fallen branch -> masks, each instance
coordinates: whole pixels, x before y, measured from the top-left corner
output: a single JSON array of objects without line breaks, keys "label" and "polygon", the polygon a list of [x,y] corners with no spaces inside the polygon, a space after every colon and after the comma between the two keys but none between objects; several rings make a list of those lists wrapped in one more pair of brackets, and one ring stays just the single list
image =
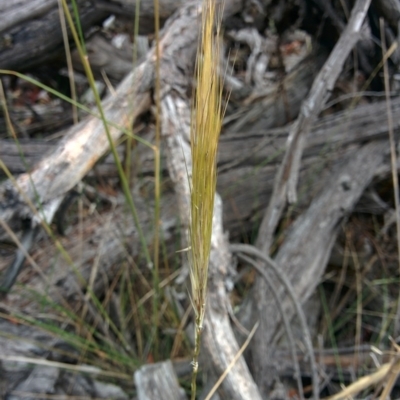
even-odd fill
[{"label": "fallen branch", "polygon": [[[354,6],[347,26],[322,69],[315,80],[309,94],[303,104],[300,113],[289,134],[288,145],[284,158],[275,178],[273,192],[259,230],[256,245],[260,249],[268,255],[274,233],[287,202],[292,203],[297,202],[296,188],[299,176],[300,162],[303,152],[305,140],[313,124],[325,103],[342,69],[344,63],[352,49],[359,39],[362,25],[369,7],[370,1],[358,0]],[[271,315],[266,310],[266,300],[268,296],[267,286],[264,280],[258,280],[255,285],[252,300],[255,312],[260,319],[260,328],[257,332],[251,347],[256,375],[256,381],[261,388],[262,392],[266,393],[271,382],[271,377],[266,378],[268,374],[265,360],[266,348],[270,343],[266,332],[271,325]],[[307,273],[313,269],[307,265],[303,265]],[[308,298],[301,296],[299,301],[303,302]],[[336,234],[330,232],[333,236],[329,238],[330,242]],[[323,248],[329,247],[328,243]],[[300,269],[297,264],[296,269]],[[297,281],[295,286],[299,286]],[[310,295],[312,291],[306,293]]]}]

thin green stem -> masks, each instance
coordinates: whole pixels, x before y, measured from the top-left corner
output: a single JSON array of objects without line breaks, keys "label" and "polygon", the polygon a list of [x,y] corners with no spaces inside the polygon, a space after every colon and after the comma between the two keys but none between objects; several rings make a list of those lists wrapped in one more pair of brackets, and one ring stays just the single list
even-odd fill
[{"label": "thin green stem", "polygon": [[109,128],[101,102],[101,100],[95,84],[94,76],[87,57],[80,43],[79,38],[66,2],[66,0],[62,0],[65,14],[67,19],[83,65],[87,77],[95,98],[96,105],[99,111],[100,115],[106,134],[121,182],[122,188],[135,224],[143,249],[148,266],[152,268],[152,262],[143,232],[139,222],[138,214],[131,195],[129,185],[115,146],[113,142]]},{"label": "thin green stem", "polygon": [[160,29],[159,18],[159,0],[154,0],[154,6],[155,10],[154,14],[155,32],[155,47],[156,51],[155,70],[155,101],[156,105],[155,126],[155,149],[154,153],[155,157],[155,191],[154,228],[154,235],[153,246],[154,250],[153,261],[154,265],[153,274],[153,286],[155,290],[155,294],[153,298],[153,322],[155,331],[154,342],[154,354],[158,355],[158,336],[159,314],[159,269],[159,236],[160,214],[161,181],[160,170],[160,157],[161,135],[161,126],[160,122],[161,110],[161,101],[160,94],[161,90],[160,83],[160,40],[159,33]]},{"label": "thin green stem", "polygon": [[331,318],[330,317],[330,312],[328,308],[328,304],[326,298],[325,292],[322,286],[320,284],[319,290],[321,302],[328,327],[329,339],[330,337],[332,347],[334,351],[334,356],[337,367],[339,378],[340,383],[344,384],[344,378],[339,356],[334,330]]},{"label": "thin green stem", "polygon": [[191,388],[191,400],[195,400],[196,396],[197,387],[196,383],[198,371],[198,360],[200,352],[201,338],[202,328],[200,318],[196,318],[195,335],[195,341],[194,348],[192,365],[193,365],[192,377]]},{"label": "thin green stem", "polygon": [[72,6],[75,19],[78,32],[80,41],[79,42],[80,45],[83,50],[84,53],[87,54],[83,32],[80,21],[80,16],[76,0],[72,0]]}]

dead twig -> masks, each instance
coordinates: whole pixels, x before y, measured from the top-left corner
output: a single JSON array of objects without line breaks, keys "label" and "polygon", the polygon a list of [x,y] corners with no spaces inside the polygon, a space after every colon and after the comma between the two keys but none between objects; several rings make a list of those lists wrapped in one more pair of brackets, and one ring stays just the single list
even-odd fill
[{"label": "dead twig", "polygon": [[[300,303],[295,294],[290,282],[281,271],[278,266],[270,257],[265,255],[255,247],[247,244],[235,244],[230,246],[230,251],[246,253],[256,257],[266,263],[272,270],[285,289],[296,309],[296,313],[298,317],[303,331],[304,339],[310,361],[312,374],[314,400],[319,398],[319,381],[318,374],[313,347],[312,346],[311,336],[308,328],[306,318],[302,309]],[[284,322],[288,315],[285,314],[276,289],[273,282],[266,272],[259,264],[252,262],[251,264],[263,277],[266,281],[275,298],[280,309],[280,312],[284,318]],[[290,328],[287,329],[288,324],[286,321],[285,325],[289,336]],[[249,261],[247,257],[245,261]]]},{"label": "dead twig", "polygon": [[256,246],[267,254],[272,242],[273,234],[286,204],[297,202],[296,188],[299,174],[300,161],[303,153],[305,139],[318,115],[322,109],[342,69],[344,63],[359,38],[361,28],[370,4],[370,0],[357,0],[346,28],[334,48],[328,59],[315,80],[308,96],[303,104],[298,118],[289,133],[288,144],[284,159],[276,176],[273,193],[259,230]]},{"label": "dead twig", "polygon": [[[301,379],[301,373],[299,364],[296,352],[296,347],[291,327],[290,322],[283,308],[277,291],[271,278],[268,273],[261,269],[257,262],[251,258],[245,255],[240,252],[238,252],[237,256],[257,270],[260,274],[266,281],[276,301],[277,306],[280,314],[281,314],[287,336],[288,341],[293,364],[294,366],[295,374],[294,374],[297,382],[300,399],[304,399],[304,393],[302,384]],[[235,245],[231,245],[230,248],[234,253],[236,249]]]}]

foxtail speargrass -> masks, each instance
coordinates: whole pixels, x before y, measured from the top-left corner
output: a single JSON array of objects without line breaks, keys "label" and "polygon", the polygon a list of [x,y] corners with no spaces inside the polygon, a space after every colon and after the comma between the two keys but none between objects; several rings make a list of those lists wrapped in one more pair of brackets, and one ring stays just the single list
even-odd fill
[{"label": "foxtail speargrass", "polygon": [[[215,0],[203,0],[200,39],[199,46],[197,51],[196,72],[197,87],[193,104],[191,120],[191,144],[192,166],[191,201],[190,242],[191,249],[190,264],[190,275],[192,291],[191,298],[195,314],[195,344],[193,358],[192,393],[191,399],[194,400],[196,395],[196,382],[198,367],[198,358],[200,350],[200,339],[205,315],[208,269],[211,242],[214,199],[216,188],[216,159],[219,136],[222,122],[222,84],[218,71],[220,56],[219,38],[221,19],[216,14]],[[214,29],[214,22],[217,18],[217,24],[216,33]]]}]

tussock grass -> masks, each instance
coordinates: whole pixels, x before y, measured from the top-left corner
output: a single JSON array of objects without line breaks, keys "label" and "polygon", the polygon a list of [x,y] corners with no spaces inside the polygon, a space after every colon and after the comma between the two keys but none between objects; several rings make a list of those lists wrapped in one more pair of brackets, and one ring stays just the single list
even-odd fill
[{"label": "tussock grass", "polygon": [[[192,112],[191,129],[191,144],[192,166],[190,242],[191,243],[190,274],[192,293],[192,302],[195,313],[195,345],[193,361],[192,400],[196,394],[196,378],[198,367],[198,357],[200,349],[200,337],[205,315],[208,269],[210,251],[211,245],[212,223],[217,174],[216,160],[217,150],[222,121],[222,86],[218,71],[218,66],[220,51],[219,43],[220,19],[217,15],[215,0],[203,0],[200,42],[197,53],[196,72],[197,85]],[[214,21],[217,17],[216,35],[214,35]]]},{"label": "tussock grass", "polygon": [[[159,227],[161,194],[160,169],[160,143],[153,144],[134,134],[133,128],[122,126],[108,120],[101,101],[100,95],[96,89],[94,77],[87,56],[85,41],[79,21],[79,13],[75,1],[59,0],[60,13],[65,19],[76,46],[86,73],[89,85],[92,89],[95,97],[97,109],[92,109],[80,103],[74,95],[72,99],[28,76],[14,71],[0,70],[0,74],[12,75],[28,82],[73,105],[73,107],[102,120],[105,132],[110,140],[110,147],[115,161],[128,208],[133,217],[141,242],[141,253],[144,257],[148,266],[157,271],[152,287],[142,275],[150,291],[148,295],[140,299],[140,294],[133,289],[133,278],[141,272],[131,260],[129,265],[133,265],[133,271],[123,265],[103,298],[94,293],[92,283],[84,280],[71,255],[65,250],[57,236],[43,217],[41,221],[46,232],[68,264],[72,267],[83,289],[80,294],[85,301],[83,310],[76,310],[60,295],[56,303],[49,295],[36,292],[24,287],[20,290],[24,296],[42,305],[51,314],[53,319],[45,318],[28,318],[18,314],[13,315],[17,320],[42,329],[49,334],[57,335],[80,350],[79,362],[90,363],[100,366],[110,375],[114,370],[127,371],[130,375],[146,358],[144,348],[154,359],[163,358],[157,347],[159,333],[151,328],[160,324],[161,313],[158,304],[164,281],[159,282],[158,271],[159,246],[163,245],[163,238],[159,237]],[[152,259],[136,213],[128,177],[124,171],[116,149],[117,144],[112,142],[110,135],[110,127],[118,128],[130,140],[134,140],[151,148],[155,154],[155,197],[156,209],[154,219],[155,230],[153,243],[154,255]],[[116,306],[121,305],[121,321],[111,317],[114,310],[110,305],[110,298],[116,285],[122,301],[115,301]],[[124,335],[134,324],[138,351],[126,341],[128,334]],[[0,168],[18,189],[17,181],[0,159]],[[154,299],[153,313],[146,314],[143,304],[150,298]],[[27,254],[28,260],[42,276],[47,285],[52,285],[31,257]],[[33,215],[41,215],[42,210],[26,199]],[[58,321],[65,322],[72,331],[66,331],[58,328]],[[135,20],[135,32],[138,32],[139,12]],[[10,235],[18,245],[18,240],[11,230]],[[15,140],[18,146],[18,136],[13,135]],[[149,337],[147,343],[142,337]],[[68,49],[66,58],[70,57]],[[7,102],[3,99],[4,108]],[[148,335],[150,329],[152,334]]]}]

